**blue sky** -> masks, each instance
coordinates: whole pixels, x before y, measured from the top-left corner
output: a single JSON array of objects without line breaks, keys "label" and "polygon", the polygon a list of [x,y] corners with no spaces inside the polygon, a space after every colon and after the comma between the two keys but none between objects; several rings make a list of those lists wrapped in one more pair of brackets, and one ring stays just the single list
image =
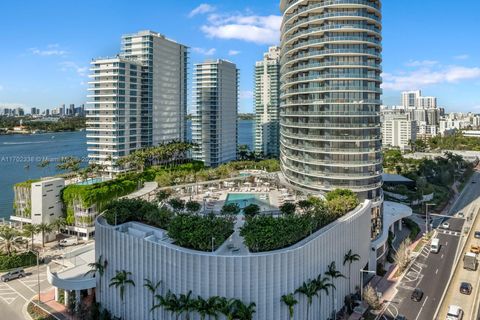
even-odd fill
[{"label": "blue sky", "polygon": [[[100,56],[112,56],[119,51],[121,34],[150,29],[191,47],[190,64],[202,61],[207,58],[225,58],[237,63],[240,70],[240,112],[252,111],[253,71],[254,62],[260,59],[269,46],[278,42],[278,26],[280,21],[279,0],[226,0],[220,1],[168,0],[106,1],[97,0],[67,1],[42,0],[38,1],[1,1],[0,40],[2,44],[0,54],[0,106],[20,105],[29,108],[33,106],[42,108],[58,106],[63,103],[84,103],[86,94],[88,67],[91,59]],[[480,2],[471,0],[442,1],[434,0],[383,0],[384,46],[384,94],[383,99],[385,104],[399,104],[399,91],[410,89],[422,89],[425,95],[438,95],[440,105],[445,106],[448,111],[470,111],[480,113],[480,48],[478,18]]]}]

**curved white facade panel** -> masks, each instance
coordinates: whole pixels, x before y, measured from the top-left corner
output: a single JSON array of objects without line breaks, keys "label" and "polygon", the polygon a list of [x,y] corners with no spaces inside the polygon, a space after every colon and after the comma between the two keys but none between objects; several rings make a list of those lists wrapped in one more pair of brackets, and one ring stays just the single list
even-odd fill
[{"label": "curved white facade panel", "polygon": [[[361,206],[344,217],[318,231],[308,238],[288,248],[270,252],[241,255],[223,255],[190,250],[165,242],[165,231],[137,223],[129,223],[115,227],[109,225],[100,217],[96,224],[96,260],[101,255],[108,262],[101,286],[101,304],[118,316],[122,314],[122,305],[117,289],[108,287],[110,279],[115,276],[116,270],[125,270],[131,272],[136,285],[127,287],[125,296],[126,310],[126,319],[175,319],[175,315],[158,308],[154,314],[149,312],[152,300],[151,293],[143,287],[144,279],[164,282],[160,294],[165,294],[168,289],[178,295],[192,290],[192,297],[202,296],[204,298],[215,296],[240,299],[245,303],[255,302],[257,307],[254,319],[271,320],[288,319],[287,307],[280,301],[281,296],[295,291],[305,281],[315,278],[326,270],[329,263],[335,261],[338,269],[348,277],[348,265],[343,266],[343,257],[350,249],[362,257],[351,265],[351,290],[360,284],[359,270],[367,264],[370,248],[370,225],[371,203],[366,200]],[[331,296],[322,295],[321,311],[316,297],[311,307],[311,319],[326,319],[332,307]],[[348,290],[348,279],[339,279],[335,281],[336,288],[336,310],[340,309]],[[297,295],[298,303],[295,308],[295,319],[305,319],[307,304],[305,296]],[[192,314],[191,319],[199,319],[198,314]]]}]

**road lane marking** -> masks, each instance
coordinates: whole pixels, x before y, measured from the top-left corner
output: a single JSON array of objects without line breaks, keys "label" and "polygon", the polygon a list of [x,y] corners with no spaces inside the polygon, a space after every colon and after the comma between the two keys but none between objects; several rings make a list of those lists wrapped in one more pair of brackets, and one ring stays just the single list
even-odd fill
[{"label": "road lane marking", "polygon": [[11,290],[18,294],[18,296],[19,296],[25,300],[25,301],[29,301],[30,299],[27,298],[22,294],[18,291],[16,290],[11,286],[7,283],[5,283]]},{"label": "road lane marking", "polygon": [[448,240],[445,244],[446,247],[448,244]]},{"label": "road lane marking", "polygon": [[444,255],[443,253],[441,256],[441,259],[443,259]]},{"label": "road lane marking", "polygon": [[416,318],[414,319],[417,320],[418,320],[423,309],[428,299],[428,297],[427,295],[423,303],[421,308],[420,309]]},{"label": "road lane marking", "polygon": [[437,268],[435,272],[435,274],[438,274],[439,269]]}]

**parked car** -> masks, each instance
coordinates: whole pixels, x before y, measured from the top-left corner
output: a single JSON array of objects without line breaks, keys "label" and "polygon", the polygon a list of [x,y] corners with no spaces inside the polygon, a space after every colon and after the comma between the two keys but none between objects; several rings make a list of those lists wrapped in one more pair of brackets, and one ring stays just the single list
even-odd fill
[{"label": "parked car", "polygon": [[472,285],[470,283],[466,282],[462,282],[460,286],[460,293],[468,295],[470,295],[472,291]]},{"label": "parked car", "polygon": [[478,245],[471,245],[470,250],[470,252],[477,254],[479,254],[480,252],[480,246]]},{"label": "parked car", "polygon": [[450,305],[448,309],[448,314],[447,312],[446,320],[461,320],[463,317],[463,310],[458,306],[454,305]]},{"label": "parked car", "polygon": [[447,222],[443,222],[441,226],[441,228],[445,229],[449,229],[450,228],[450,224]]},{"label": "parked car", "polygon": [[66,246],[77,245],[78,243],[78,239],[75,237],[69,237],[71,238],[67,238],[60,241],[59,244],[61,246]]},{"label": "parked car", "polygon": [[422,300],[423,295],[423,291],[421,289],[417,288],[412,292],[411,299],[412,300],[418,302]]},{"label": "parked car", "polygon": [[25,277],[26,275],[25,271],[21,268],[17,268],[17,269],[12,270],[1,276],[1,280],[4,282],[6,282],[20,278]]},{"label": "parked car", "polygon": [[460,212],[456,215],[460,218],[464,218],[464,213],[462,212]]},{"label": "parked car", "polygon": [[474,236],[475,238],[480,239],[480,231],[475,231]]},{"label": "parked car", "polygon": [[395,320],[407,320],[407,318],[403,315],[397,315],[395,318]]}]

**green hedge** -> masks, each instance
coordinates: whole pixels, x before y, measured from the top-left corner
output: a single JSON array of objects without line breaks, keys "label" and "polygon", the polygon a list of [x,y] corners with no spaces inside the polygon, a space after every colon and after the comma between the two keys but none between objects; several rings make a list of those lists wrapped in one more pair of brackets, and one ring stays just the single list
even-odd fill
[{"label": "green hedge", "polygon": [[0,271],[6,271],[17,268],[22,267],[27,267],[31,266],[36,265],[37,259],[35,254],[31,252],[26,252],[18,254],[13,253],[9,255],[0,254]]},{"label": "green hedge", "polygon": [[246,217],[246,222],[241,230],[241,234],[244,238],[245,246],[246,244],[251,252],[261,252],[275,250],[287,247],[292,245],[307,237],[314,232],[324,227],[354,209],[359,203],[358,197],[352,192],[348,190],[339,189],[331,192],[326,196],[327,200],[323,201],[317,198],[312,197],[307,200],[310,204],[308,209],[301,214],[284,214],[278,217],[259,215],[252,217]]},{"label": "green hedge", "polygon": [[409,229],[410,231],[409,237],[413,243],[414,240],[415,241],[417,237],[421,230],[417,223],[410,219],[406,218],[403,220],[405,224]]}]

